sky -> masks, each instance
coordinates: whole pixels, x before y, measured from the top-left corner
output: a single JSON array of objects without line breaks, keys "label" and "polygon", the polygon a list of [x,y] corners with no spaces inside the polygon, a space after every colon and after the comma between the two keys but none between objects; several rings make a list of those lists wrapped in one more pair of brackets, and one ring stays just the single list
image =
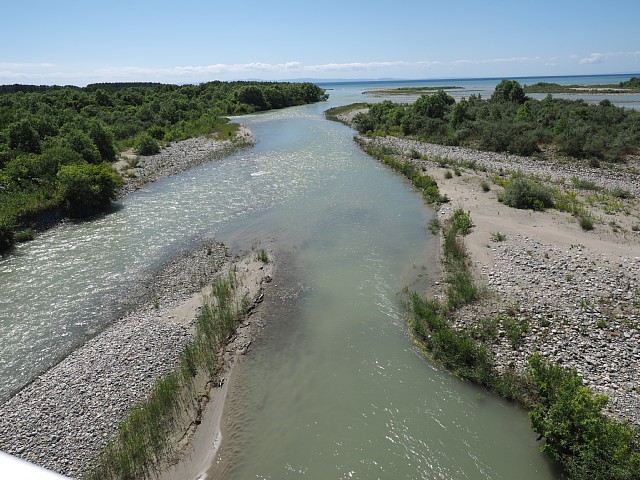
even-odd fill
[{"label": "sky", "polygon": [[566,75],[585,75],[640,72],[640,0],[612,0],[600,3],[570,0],[507,1],[497,0],[418,1],[332,0],[311,3],[300,0],[183,0],[179,1],[103,0],[40,0],[18,1],[3,0],[0,10],[0,84],[84,85],[97,82],[142,81],[184,84],[220,80],[371,79],[494,78]]}]

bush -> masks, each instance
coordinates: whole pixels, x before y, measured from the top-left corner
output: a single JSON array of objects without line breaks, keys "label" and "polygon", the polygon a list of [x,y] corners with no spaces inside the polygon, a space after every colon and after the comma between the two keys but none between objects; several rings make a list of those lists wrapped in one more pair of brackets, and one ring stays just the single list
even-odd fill
[{"label": "bush", "polygon": [[0,217],[0,252],[8,250],[12,247],[15,241],[14,236],[15,222],[13,218],[4,215]]},{"label": "bush", "polygon": [[563,464],[570,479],[640,479],[640,445],[630,424],[616,422],[608,418],[602,411],[610,399],[603,395],[593,396],[590,390],[582,385],[582,381],[575,370],[569,370],[550,363],[542,358],[538,353],[530,358],[530,373],[538,389],[539,399],[530,412],[530,416],[533,430],[546,439],[541,451],[546,453],[553,459]]},{"label": "bush", "polygon": [[166,132],[166,131],[163,127],[158,125],[155,125],[147,129],[147,133],[154,139],[159,140],[163,140],[165,136]]},{"label": "bush", "polygon": [[457,208],[454,212],[451,219],[453,227],[462,235],[468,235],[470,232],[473,225],[469,212],[465,212],[462,208]]},{"label": "bush", "polygon": [[525,209],[542,210],[545,208],[550,208],[554,206],[552,190],[549,188],[533,180],[518,176],[511,180],[505,189],[503,200],[504,204],[514,208]]},{"label": "bush", "polygon": [[59,182],[59,193],[64,202],[69,215],[76,218],[90,215],[103,210],[116,198],[117,191],[122,184],[122,180],[108,163],[103,163],[98,165],[84,164],[66,165],[61,167],[57,175]]},{"label": "bush", "polygon": [[146,156],[147,155],[152,155],[156,154],[160,152],[160,146],[156,140],[150,135],[145,133],[141,135],[136,145],[136,150],[137,154]]}]

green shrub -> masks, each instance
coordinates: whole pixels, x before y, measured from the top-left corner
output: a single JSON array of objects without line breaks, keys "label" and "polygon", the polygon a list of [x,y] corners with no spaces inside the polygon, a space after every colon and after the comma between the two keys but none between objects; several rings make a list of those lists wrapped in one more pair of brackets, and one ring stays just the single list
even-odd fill
[{"label": "green shrub", "polygon": [[554,206],[553,197],[553,193],[550,188],[535,181],[521,176],[516,176],[506,186],[503,199],[503,203],[514,208],[525,209],[542,210],[546,208],[550,208]]},{"label": "green shrub", "polygon": [[579,223],[582,229],[586,231],[589,231],[594,229],[594,221],[592,215],[587,212],[584,211],[577,214],[579,222]]},{"label": "green shrub", "polygon": [[545,439],[542,450],[565,467],[568,478],[577,480],[587,478],[595,480],[631,479],[640,479],[640,445],[633,428],[627,423],[619,423],[608,418],[602,411],[610,399],[603,395],[594,396],[588,388],[583,386],[581,379],[575,370],[564,369],[543,359],[538,353],[529,359],[530,366],[529,371],[538,390],[539,398],[529,413],[533,430]]},{"label": "green shrub", "polygon": [[498,231],[497,232],[493,232],[490,234],[490,238],[492,242],[501,242],[505,240],[506,240],[506,234]]},{"label": "green shrub", "polygon": [[578,177],[571,177],[571,181],[574,187],[578,189],[596,191],[601,189],[595,182],[588,180],[582,179]]},{"label": "green shrub", "polygon": [[512,347],[516,347],[520,342],[529,329],[529,325],[527,319],[521,319],[519,320],[513,317],[507,316],[502,319],[503,326],[508,340]]},{"label": "green shrub", "polygon": [[473,225],[469,212],[465,212],[462,208],[457,208],[454,212],[451,219],[452,225],[460,234],[465,235],[469,234]]},{"label": "green shrub", "polygon": [[268,263],[269,259],[267,252],[263,249],[260,249],[256,254],[256,260],[264,263]]},{"label": "green shrub", "polygon": [[629,199],[634,198],[634,195],[630,192],[619,187],[615,187],[615,188],[611,190],[611,195],[617,198],[624,199]]},{"label": "green shrub", "polygon": [[157,141],[152,137],[146,133],[140,136],[137,142],[136,146],[136,150],[137,154],[146,156],[156,154],[160,152],[160,147]]},{"label": "green shrub", "polygon": [[484,192],[487,192],[491,190],[491,187],[488,181],[484,180],[481,183],[481,187]]},{"label": "green shrub", "polygon": [[450,179],[453,178],[453,175],[450,170],[447,170],[444,175],[445,180],[446,179]]},{"label": "green shrub", "polygon": [[7,251],[14,245],[15,241],[14,235],[15,225],[15,219],[9,216],[4,215],[0,215],[0,252]]},{"label": "green shrub", "polygon": [[437,235],[439,233],[441,226],[440,219],[439,221],[438,217],[434,217],[429,221],[428,226],[429,230],[433,235]]},{"label": "green shrub", "polygon": [[68,214],[73,217],[84,217],[103,210],[116,198],[117,192],[122,184],[122,179],[112,168],[110,164],[104,163],[98,165],[84,164],[66,165],[61,167],[57,175],[59,183],[59,193],[65,204]]},{"label": "green shrub", "polygon": [[164,139],[166,133],[166,129],[161,126],[157,125],[154,125],[147,129],[147,132],[153,139],[160,140]]}]

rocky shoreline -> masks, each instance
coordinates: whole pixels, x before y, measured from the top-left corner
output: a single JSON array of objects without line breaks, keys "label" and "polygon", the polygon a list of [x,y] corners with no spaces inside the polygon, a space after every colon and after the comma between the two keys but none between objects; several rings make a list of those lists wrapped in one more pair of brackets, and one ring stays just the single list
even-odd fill
[{"label": "rocky shoreline", "polygon": [[[139,285],[130,294],[136,303],[132,310],[46,372],[0,406],[0,450],[73,478],[80,476],[114,435],[126,414],[145,397],[157,380],[176,366],[181,353],[192,337],[191,330],[202,302],[201,290],[230,265],[231,260],[225,246],[210,239],[193,250],[185,251],[154,273],[152,280]],[[239,140],[218,140],[200,137],[173,144],[155,156],[143,157],[122,189],[121,197],[140,188],[145,184],[229,154],[252,143],[250,130],[241,127]],[[234,353],[247,349],[249,341],[235,340],[225,356],[226,361],[232,360]],[[258,283],[260,292],[262,283],[268,281],[260,271]],[[261,300],[253,288],[251,301]]]},{"label": "rocky shoreline", "polygon": [[113,165],[121,174],[125,182],[119,193],[119,198],[141,188],[146,184],[175,174],[204,163],[227,156],[240,149],[253,145],[255,140],[250,130],[241,125],[235,137],[231,139],[220,140],[214,137],[201,136],[170,144],[161,150],[158,154],[146,156],[137,156],[131,152],[123,152],[120,159]]},{"label": "rocky shoreline", "polygon": [[[537,351],[553,362],[577,370],[586,385],[596,394],[605,394],[611,399],[606,409],[612,417],[640,425],[640,234],[631,226],[640,224],[640,213],[636,200],[629,200],[622,211],[613,214],[598,212],[598,206],[590,206],[597,221],[594,231],[583,231],[571,215],[553,210],[542,212],[518,210],[502,205],[497,198],[502,188],[493,183],[488,193],[480,186],[489,183],[494,175],[507,171],[519,171],[547,182],[567,185],[572,177],[590,181],[605,189],[621,188],[640,199],[640,177],[637,158],[618,169],[591,168],[587,166],[436,145],[392,137],[361,137],[358,141],[393,152],[397,159],[411,161],[437,180],[440,190],[452,200],[439,209],[438,218],[448,218],[457,207],[469,211],[474,224],[473,232],[464,240],[474,266],[474,272],[486,291],[481,301],[458,310],[454,320],[457,329],[466,329],[480,337],[483,318],[495,319],[496,335],[484,339],[499,369],[526,369],[528,356]],[[522,331],[517,341],[510,340],[504,320],[508,316]],[[442,281],[433,286],[436,295],[444,297]],[[460,175],[446,174],[455,168]]]}]

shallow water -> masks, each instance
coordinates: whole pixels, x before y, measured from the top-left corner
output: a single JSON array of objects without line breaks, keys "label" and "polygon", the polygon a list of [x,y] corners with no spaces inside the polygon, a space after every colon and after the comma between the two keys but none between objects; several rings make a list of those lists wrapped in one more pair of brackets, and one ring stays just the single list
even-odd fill
[{"label": "shallow water", "polygon": [[[429,278],[436,242],[426,228],[433,213],[405,180],[362,153],[353,142],[351,129],[323,119],[322,111],[332,105],[320,104],[241,118],[260,140],[255,148],[161,181],[125,199],[115,211],[91,222],[65,225],[17,248],[17,254],[0,260],[0,378],[2,395],[8,395],[104,326],[127,305],[118,299],[172,255],[205,237],[214,237],[236,248],[248,248],[257,242],[273,251],[281,267],[265,330],[238,368],[230,391],[221,461],[223,478],[553,478],[552,469],[538,450],[526,416],[517,409],[436,368],[423,359],[408,336],[399,294],[404,286]],[[353,101],[353,90],[334,90],[333,102]]]}]

